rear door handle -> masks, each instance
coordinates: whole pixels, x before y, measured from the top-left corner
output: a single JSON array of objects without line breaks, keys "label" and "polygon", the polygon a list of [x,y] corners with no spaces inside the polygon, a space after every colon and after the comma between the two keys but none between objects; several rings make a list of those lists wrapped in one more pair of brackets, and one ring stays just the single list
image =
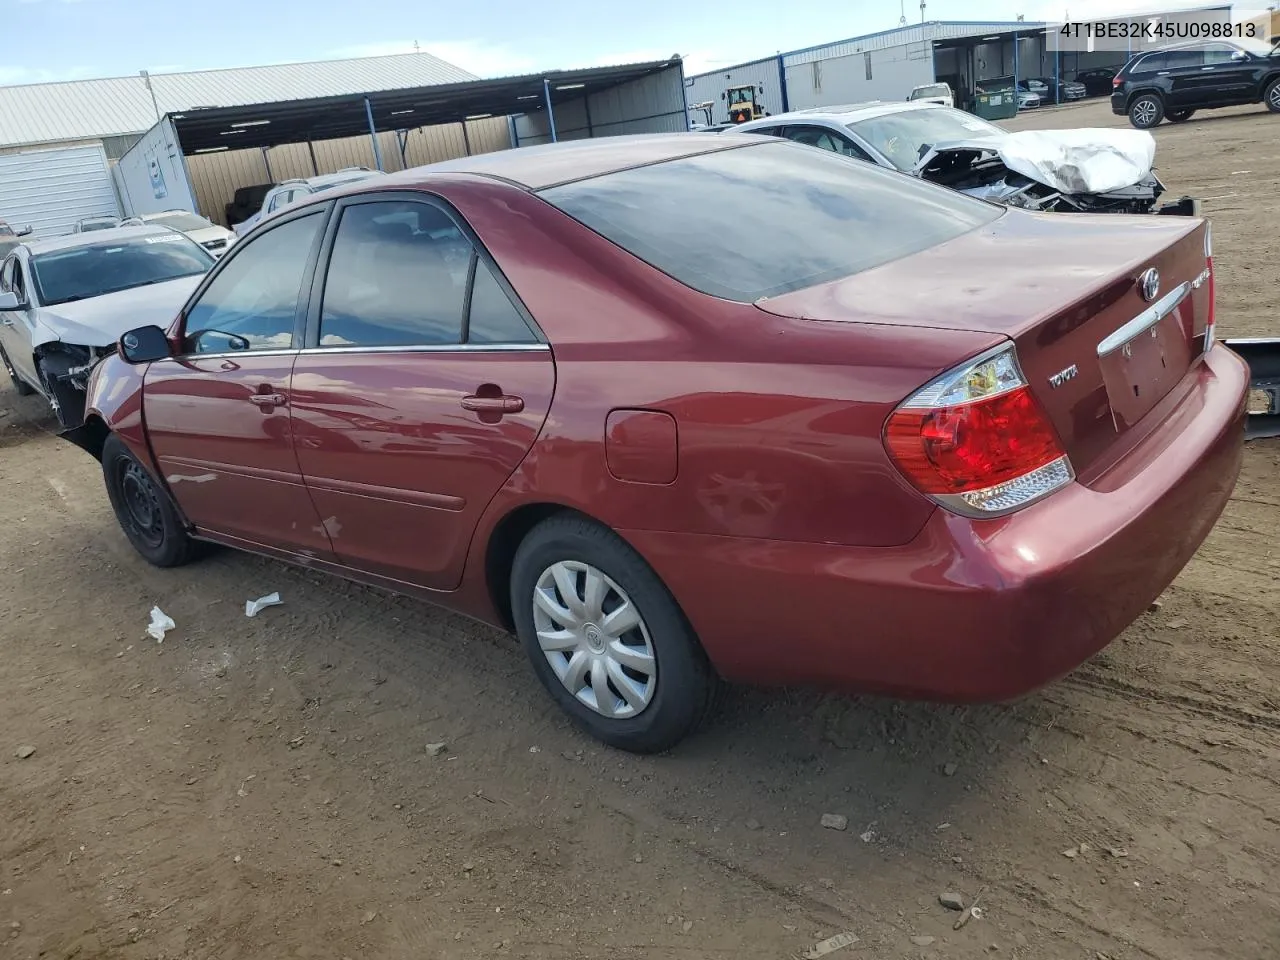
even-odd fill
[{"label": "rear door handle", "polygon": [[285,405],[285,397],[279,394],[254,394],[249,397],[249,402],[254,404],[265,410]]},{"label": "rear door handle", "polygon": [[1206,66],[1199,68],[1203,71],[1211,71],[1215,69],[1215,67],[1211,66]]},{"label": "rear door handle", "polygon": [[491,396],[467,395],[462,398],[461,403],[462,408],[469,411],[507,414],[508,413],[518,413],[524,410],[524,401],[521,397],[503,395]]}]

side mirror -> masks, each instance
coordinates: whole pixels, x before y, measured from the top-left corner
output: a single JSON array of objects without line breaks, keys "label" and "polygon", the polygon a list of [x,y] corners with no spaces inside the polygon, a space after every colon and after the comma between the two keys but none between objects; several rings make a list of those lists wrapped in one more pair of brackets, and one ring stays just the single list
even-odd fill
[{"label": "side mirror", "polygon": [[153,325],[141,327],[127,332],[119,340],[119,353],[130,364],[140,364],[165,359],[171,356],[171,346],[164,331],[159,327]]},{"label": "side mirror", "polygon": [[1234,50],[1231,55],[1231,59],[1234,61],[1241,61],[1247,59],[1247,53],[1242,50]]},{"label": "side mirror", "polygon": [[16,233],[16,237],[23,237],[32,234],[33,230],[32,225],[27,225]]},{"label": "side mirror", "polygon": [[0,291],[0,312],[11,312],[23,309],[23,305],[14,291]]}]

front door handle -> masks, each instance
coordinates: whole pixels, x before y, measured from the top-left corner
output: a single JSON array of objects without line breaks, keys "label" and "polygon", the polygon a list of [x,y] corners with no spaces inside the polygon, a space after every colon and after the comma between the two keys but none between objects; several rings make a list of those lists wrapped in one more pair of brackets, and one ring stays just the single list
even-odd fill
[{"label": "front door handle", "polygon": [[249,402],[258,406],[264,410],[268,410],[285,404],[285,398],[279,394],[254,394],[249,397]]},{"label": "front door handle", "polygon": [[1200,69],[1203,71],[1211,71],[1215,69],[1215,67],[1213,66],[1205,66]]},{"label": "front door handle", "polygon": [[7,316],[0,320],[0,324],[7,326],[13,326],[14,322],[12,318]]},{"label": "front door handle", "polygon": [[514,396],[502,395],[493,396],[467,395],[462,398],[461,405],[463,409],[476,412],[505,414],[522,412],[524,408],[524,402],[522,398]]}]

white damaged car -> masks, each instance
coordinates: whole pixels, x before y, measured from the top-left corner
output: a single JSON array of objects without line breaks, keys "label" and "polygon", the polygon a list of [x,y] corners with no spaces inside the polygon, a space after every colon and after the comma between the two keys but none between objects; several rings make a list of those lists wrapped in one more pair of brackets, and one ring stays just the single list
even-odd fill
[{"label": "white damaged car", "polygon": [[1190,197],[1156,206],[1165,188],[1153,172],[1155,141],[1147,131],[1104,129],[1076,129],[1011,132],[965,111],[920,100],[909,102],[873,102],[839,107],[802,110],[739,124],[734,132],[780,136],[887,167],[990,201],[1035,210],[1059,212],[1194,214],[1199,207]]},{"label": "white damaged car", "polygon": [[83,420],[86,384],[92,368],[115,350],[120,335],[143,324],[167,327],[215,261],[211,254],[179,231],[159,226],[117,228],[25,242],[13,249],[0,267],[0,356],[19,394],[39,393],[47,399],[65,430],[77,427]]}]

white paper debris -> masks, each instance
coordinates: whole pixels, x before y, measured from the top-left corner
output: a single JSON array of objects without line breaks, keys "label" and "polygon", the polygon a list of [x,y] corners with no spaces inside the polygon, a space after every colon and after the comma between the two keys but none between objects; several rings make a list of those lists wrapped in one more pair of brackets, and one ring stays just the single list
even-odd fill
[{"label": "white paper debris", "polygon": [[246,601],[245,608],[245,615],[248,617],[254,617],[263,609],[267,607],[281,604],[282,601],[278,592],[272,593],[254,600]]},{"label": "white paper debris", "polygon": [[158,606],[154,606],[150,612],[151,619],[147,628],[146,633],[158,642],[162,642],[168,630],[175,629],[176,625],[173,619],[164,613]]},{"label": "white paper debris", "polygon": [[816,960],[836,951],[860,942],[858,937],[851,932],[844,932],[815,944],[812,948],[802,955],[807,960]]}]

